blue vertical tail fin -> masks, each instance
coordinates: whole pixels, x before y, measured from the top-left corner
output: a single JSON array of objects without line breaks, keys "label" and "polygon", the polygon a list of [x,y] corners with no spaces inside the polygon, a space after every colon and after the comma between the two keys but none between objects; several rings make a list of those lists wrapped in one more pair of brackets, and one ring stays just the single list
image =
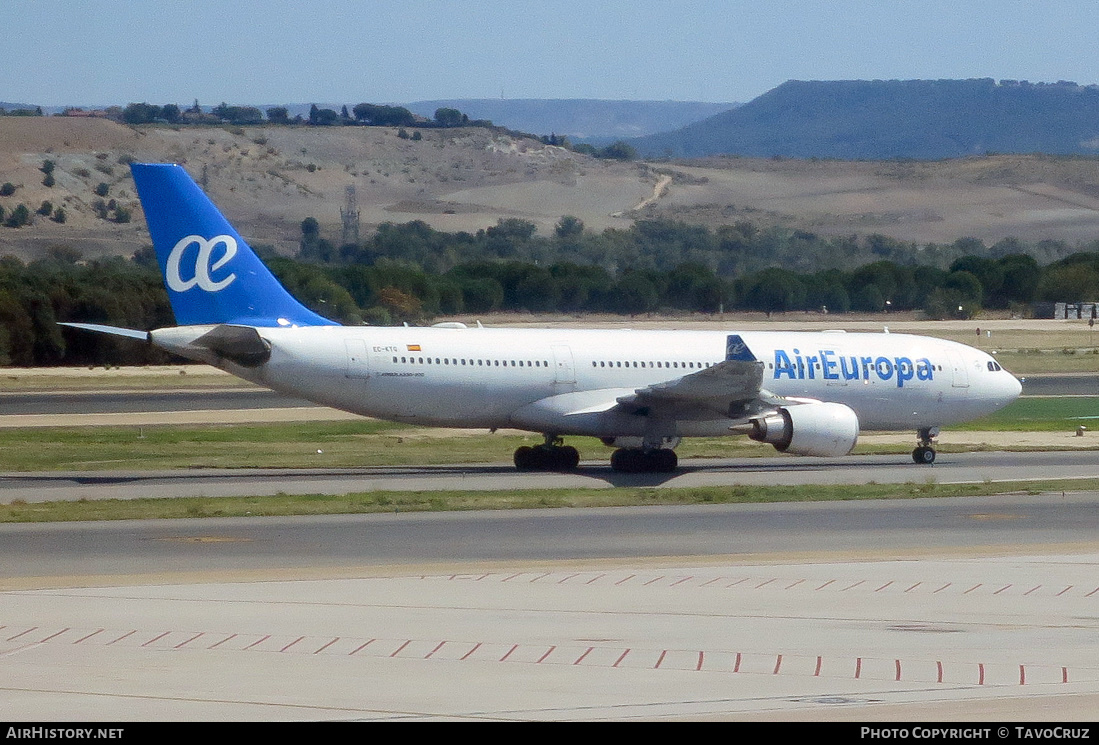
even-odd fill
[{"label": "blue vertical tail fin", "polygon": [[135,164],[131,168],[176,321],[178,325],[233,324],[256,326],[293,326],[338,325],[306,308],[289,294],[182,167],[174,164]]}]

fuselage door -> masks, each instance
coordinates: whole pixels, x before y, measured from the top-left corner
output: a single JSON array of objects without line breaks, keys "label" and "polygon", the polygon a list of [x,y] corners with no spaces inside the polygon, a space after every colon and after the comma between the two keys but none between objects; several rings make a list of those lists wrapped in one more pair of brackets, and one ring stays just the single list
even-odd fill
[{"label": "fuselage door", "polygon": [[952,371],[952,386],[958,388],[967,388],[969,384],[968,370],[965,361],[961,355],[954,351],[950,351],[949,354]]},{"label": "fuselage door", "polygon": [[345,339],[345,345],[347,358],[346,363],[346,377],[351,378],[369,378],[369,366],[366,340],[355,338]]},{"label": "fuselage door", "polygon": [[573,356],[570,347],[566,345],[553,345],[552,350],[554,358],[554,383],[569,384],[576,382],[573,360]]}]

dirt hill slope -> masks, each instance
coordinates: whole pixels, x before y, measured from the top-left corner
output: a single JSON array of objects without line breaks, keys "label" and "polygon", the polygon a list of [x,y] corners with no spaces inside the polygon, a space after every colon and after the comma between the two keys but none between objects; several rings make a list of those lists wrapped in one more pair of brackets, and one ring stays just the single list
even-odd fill
[{"label": "dirt hill slope", "polygon": [[[378,222],[423,219],[439,229],[476,231],[493,225],[502,217],[519,217],[534,221],[547,232],[563,214],[574,214],[595,230],[631,224],[622,215],[650,195],[658,177],[643,166],[603,161],[480,128],[421,131],[422,140],[400,138],[396,129],[359,127],[133,128],[104,120],[0,117],[0,181],[18,185],[15,194],[0,199],[6,215],[20,202],[33,211],[46,199],[67,210],[64,225],[38,216],[34,225],[18,229],[0,228],[0,252],[31,258],[52,245],[70,245],[90,256],[106,253],[130,253],[148,241],[127,163],[131,160],[183,163],[197,180],[205,173],[207,191],[243,234],[258,243],[268,243],[287,253],[296,249],[302,219],[315,216],[325,237],[338,243],[341,237],[340,209],[346,204],[346,188],[354,185],[363,235]],[[93,208],[99,183],[109,184],[107,197],[133,209],[133,222],[119,225],[99,218]],[[55,186],[44,187],[41,166],[46,159],[55,161]]]}]

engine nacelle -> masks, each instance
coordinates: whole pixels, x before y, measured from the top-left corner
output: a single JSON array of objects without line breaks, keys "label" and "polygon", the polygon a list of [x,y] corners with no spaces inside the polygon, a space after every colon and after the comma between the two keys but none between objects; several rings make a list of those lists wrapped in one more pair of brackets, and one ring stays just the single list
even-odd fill
[{"label": "engine nacelle", "polygon": [[779,451],[799,455],[822,456],[839,456],[849,454],[856,444],[859,432],[858,417],[852,409],[842,404],[823,402],[784,407],[763,417],[752,419],[753,430],[748,436],[753,440],[770,443]]}]

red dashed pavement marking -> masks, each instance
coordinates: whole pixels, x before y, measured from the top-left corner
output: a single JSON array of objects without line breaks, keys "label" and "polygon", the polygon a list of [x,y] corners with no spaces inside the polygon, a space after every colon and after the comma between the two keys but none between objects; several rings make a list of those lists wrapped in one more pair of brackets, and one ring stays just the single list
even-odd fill
[{"label": "red dashed pavement marking", "polygon": [[299,636],[298,638],[283,647],[278,651],[282,652],[286,652],[287,651],[305,638],[304,636]]},{"label": "red dashed pavement marking", "polygon": [[78,644],[86,640],[103,632],[105,629],[97,629],[97,630],[80,638],[73,642],[73,644]]},{"label": "red dashed pavement marking", "polygon": [[178,644],[173,648],[178,649],[183,647],[193,641],[204,635],[204,632],[199,632],[188,639]]},{"label": "red dashed pavement marking", "polygon": [[1036,586],[1027,591],[1022,594],[1026,596],[1037,590],[1042,586],[1040,585],[1036,585]]},{"label": "red dashed pavement marking", "polygon": [[112,645],[122,640],[127,638],[132,635],[137,633],[136,630],[132,630],[109,642],[108,641],[108,645]]},{"label": "red dashed pavement marking", "polygon": [[266,641],[266,640],[270,638],[270,635],[264,635],[259,639],[243,649],[247,650],[251,649]]},{"label": "red dashed pavement marking", "polygon": [[[848,586],[841,589],[840,591],[843,592],[854,588],[860,585],[865,583],[865,580],[860,580]],[[822,588],[817,588],[820,589]]]},{"label": "red dashed pavement marking", "polygon": [[954,583],[949,583],[949,582],[934,591],[933,594],[935,594],[949,587],[953,584]]},{"label": "red dashed pavement marking", "polygon": [[1061,592],[1057,593],[1057,597],[1058,597],[1069,591],[1075,585],[1067,585]]},{"label": "red dashed pavement marking", "polygon": [[993,595],[997,595],[1013,586],[1010,583],[1009,584],[993,592]]},{"label": "red dashed pavement marking", "polygon": [[877,588],[874,592],[878,592],[894,584],[893,580],[889,581]]},{"label": "red dashed pavement marking", "polygon": [[[294,654],[354,656],[374,644],[372,658],[386,658],[466,660],[603,668],[663,669],[715,673],[762,674],[840,679],[990,685],[1045,685],[1069,682],[1068,666],[977,662],[907,659],[885,655],[855,657],[715,650],[641,649],[611,645],[548,645],[420,639],[364,640],[345,637],[285,636],[281,638],[251,634],[171,631],[153,632],[130,630],[101,642],[105,648],[129,640],[130,647],[193,650],[243,651],[257,649]],[[52,629],[35,626],[23,630],[9,630],[10,640],[34,640],[29,646],[60,640],[72,632],[68,643],[83,644],[94,638],[109,638],[110,632],[104,629],[74,630],[70,627]],[[1074,680],[1099,679],[1099,665],[1080,669]],[[1005,585],[998,592],[1007,592],[1014,585]]]},{"label": "red dashed pavement marking", "polygon": [[37,643],[44,643],[49,641],[65,633],[71,629],[67,627],[47,637],[46,637]]},{"label": "red dashed pavement marking", "polygon": [[340,637],[335,637],[330,641],[325,644],[313,652],[313,654],[319,654],[334,644],[338,642]]},{"label": "red dashed pavement marking", "polygon": [[354,655],[375,641],[377,639],[372,638],[357,647],[348,654],[348,656]]},{"label": "red dashed pavement marking", "polygon": [[634,578],[636,575],[632,574],[614,583],[617,586],[625,583]]},{"label": "red dashed pavement marking", "polygon": [[816,588],[817,591],[821,590],[826,587],[836,582],[837,581],[833,579],[828,581]]}]

